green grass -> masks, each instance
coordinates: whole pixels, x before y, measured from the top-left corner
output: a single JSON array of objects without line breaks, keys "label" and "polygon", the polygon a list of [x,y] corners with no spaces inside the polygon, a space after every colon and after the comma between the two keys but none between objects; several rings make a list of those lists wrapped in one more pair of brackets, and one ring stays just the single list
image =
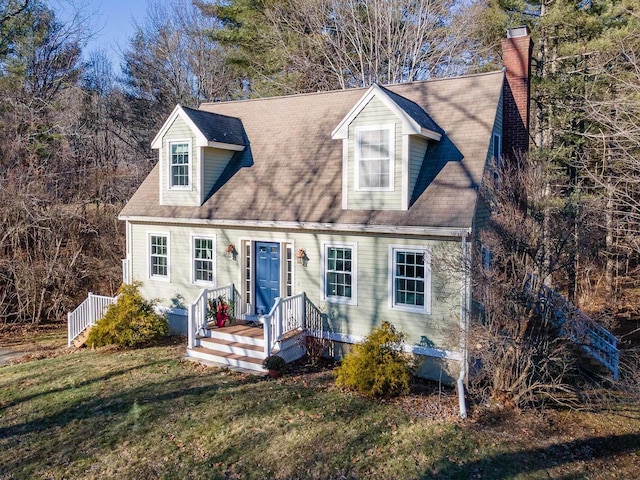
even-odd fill
[{"label": "green grass", "polygon": [[635,412],[596,414],[572,412],[525,416],[505,413],[464,421],[436,419],[411,411],[411,402],[426,401],[417,395],[402,402],[379,402],[335,389],[331,372],[284,377],[278,381],[206,367],[180,360],[185,348],[181,345],[128,351],[86,350],[0,368],[0,478],[260,478],[452,478],[605,478],[609,475],[640,471],[640,423]]}]

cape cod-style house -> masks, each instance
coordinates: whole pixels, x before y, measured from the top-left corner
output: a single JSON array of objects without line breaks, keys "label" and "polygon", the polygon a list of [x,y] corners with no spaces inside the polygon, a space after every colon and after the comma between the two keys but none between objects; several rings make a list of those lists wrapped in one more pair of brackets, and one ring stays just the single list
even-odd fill
[{"label": "cape cod-style house", "polygon": [[[488,73],[394,85],[289,96],[202,104],[198,110],[177,105],[152,142],[159,161],[119,215],[126,224],[126,259],[122,261],[125,281],[141,281],[143,296],[160,299],[169,313],[172,325],[188,332],[187,356],[259,370],[266,355],[278,352],[289,361],[302,354],[301,336],[321,337],[330,343],[332,353],[338,355],[349,345],[360,341],[385,319],[408,335],[407,350],[422,357],[422,375],[462,386],[467,371],[466,342],[472,297],[470,246],[487,215],[479,203],[478,190],[492,159],[527,150],[531,43],[527,28],[511,29],[503,44],[504,69]],[[240,324],[222,329],[206,329],[207,300],[221,296],[231,303],[236,319],[262,322],[260,328]]]},{"label": "cape cod-style house", "polygon": [[[198,110],[177,105],[151,144],[158,153],[158,163],[121,212],[120,219],[126,222],[125,279],[142,282],[141,292],[169,307],[174,325],[181,318],[186,330],[190,307],[196,304],[187,355],[223,361],[223,346],[201,341],[203,292],[223,287],[238,319],[269,316],[277,302],[282,303],[280,325],[272,319],[269,352],[279,349],[288,330],[300,329],[302,320],[287,318],[305,309],[319,313],[309,329],[334,343],[333,351],[360,340],[385,319],[407,333],[411,352],[426,356],[422,373],[434,379],[456,380],[460,375],[471,302],[470,243],[483,214],[478,206],[478,189],[490,160],[504,150],[527,150],[528,82],[531,42],[526,29],[518,29],[505,40],[505,71],[403,84],[270,98],[202,104]],[[251,355],[232,355],[240,366],[251,367]],[[302,308],[285,300],[303,296]]]}]

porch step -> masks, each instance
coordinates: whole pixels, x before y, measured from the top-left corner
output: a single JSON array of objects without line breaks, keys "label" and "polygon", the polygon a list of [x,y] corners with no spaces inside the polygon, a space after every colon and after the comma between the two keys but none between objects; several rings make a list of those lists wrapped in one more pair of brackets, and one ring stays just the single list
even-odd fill
[{"label": "porch step", "polygon": [[268,372],[262,366],[262,359],[254,358],[247,356],[207,348],[200,346],[201,347],[187,348],[187,357],[196,358],[216,363],[225,366],[245,369],[263,373]]},{"label": "porch step", "polygon": [[261,328],[244,324],[240,324],[216,329],[209,329],[205,331],[204,337],[229,342],[241,343],[248,345],[260,347],[264,349],[264,332]]},{"label": "porch step", "polygon": [[[239,355],[258,359],[261,361],[266,357],[263,346],[253,345],[245,342],[233,341],[222,338],[207,337],[203,337],[199,339],[200,341],[200,346],[209,350],[213,350],[231,354]],[[247,338],[243,336],[243,340]]]},{"label": "porch step", "polygon": [[92,326],[90,325],[79,335],[74,339],[72,343],[74,347],[78,348],[82,348],[85,344]]}]

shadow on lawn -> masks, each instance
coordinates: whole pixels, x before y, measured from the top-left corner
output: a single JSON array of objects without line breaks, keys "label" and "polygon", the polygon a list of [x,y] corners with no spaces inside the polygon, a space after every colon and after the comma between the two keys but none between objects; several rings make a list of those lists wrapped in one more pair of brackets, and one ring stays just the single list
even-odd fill
[{"label": "shadow on lawn", "polygon": [[[616,455],[640,450],[640,434],[625,434],[623,435],[612,435],[601,437],[594,437],[555,444],[544,448],[538,448],[517,452],[506,452],[484,457],[475,461],[461,464],[453,463],[448,463],[443,467],[439,468],[436,476],[444,478],[477,478],[489,478],[497,480],[511,478],[516,474],[530,473],[563,465],[568,465],[575,462],[609,458]],[[559,478],[565,479],[582,478],[577,476],[578,471]],[[433,473],[424,473],[422,479],[433,478]]]},{"label": "shadow on lawn", "polygon": [[[80,382],[51,389],[19,397],[5,404],[0,404],[0,412],[7,409],[28,401],[44,396],[63,392],[71,389],[75,389],[84,387],[100,381],[106,381],[115,377],[129,373],[133,371],[160,364],[167,363],[167,361],[158,361],[133,367],[112,371],[100,376],[84,380]],[[1,436],[2,430],[1,429],[0,434]]]}]

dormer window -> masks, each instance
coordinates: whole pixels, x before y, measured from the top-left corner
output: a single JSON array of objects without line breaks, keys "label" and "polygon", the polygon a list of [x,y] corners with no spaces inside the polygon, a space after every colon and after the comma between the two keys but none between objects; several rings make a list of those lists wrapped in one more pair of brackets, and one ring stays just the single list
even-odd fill
[{"label": "dormer window", "polygon": [[190,178],[190,146],[189,142],[169,142],[170,162],[170,188],[185,188],[190,187],[191,183]]},{"label": "dormer window", "polygon": [[394,141],[395,131],[395,124],[382,126],[360,127],[356,128],[356,141],[355,150],[356,154],[355,171],[356,190],[381,191],[389,191],[393,190],[394,155],[395,151]]}]

